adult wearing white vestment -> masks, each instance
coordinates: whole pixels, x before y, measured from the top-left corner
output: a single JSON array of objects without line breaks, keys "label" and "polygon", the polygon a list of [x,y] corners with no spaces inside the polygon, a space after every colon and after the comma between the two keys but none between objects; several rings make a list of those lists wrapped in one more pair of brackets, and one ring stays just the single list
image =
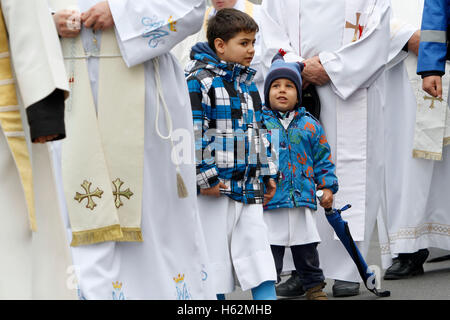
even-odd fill
[{"label": "adult wearing white vestment", "polygon": [[[171,51],[179,61],[183,69],[191,61],[190,56],[192,47],[199,42],[206,42],[207,38],[206,36],[208,19],[216,14],[217,10],[225,8],[233,8],[244,12],[248,14],[259,24],[259,19],[261,8],[261,6],[254,4],[248,0],[228,0],[224,1],[212,0],[212,5],[206,10],[202,29],[197,33],[188,37],[183,41],[175,46]],[[259,41],[260,43],[260,33],[257,32],[255,46],[255,54],[250,68],[257,70],[254,81],[257,86],[260,93],[263,92],[264,79],[260,71],[261,55]],[[262,95],[261,93],[261,98],[263,99]]]},{"label": "adult wearing white vestment", "polygon": [[[379,173],[383,165],[383,128],[384,77],[379,76],[383,74],[388,55],[388,46],[382,45],[389,42],[390,4],[386,1],[307,1],[283,0],[285,1],[264,1],[261,17],[262,57],[263,68],[267,70],[275,53],[281,48],[288,52],[284,58],[288,61],[304,61],[306,66],[302,74],[305,81],[316,85],[321,102],[321,119],[332,150],[333,159],[336,163],[338,177],[342,188],[336,195],[335,206],[341,207],[348,203],[352,203],[352,209],[342,215],[348,221],[351,232],[361,251],[366,254],[380,203],[382,181]],[[335,284],[335,293],[341,289],[345,295],[349,282],[360,282],[357,269],[343,246],[336,238],[322,211],[319,211],[318,226],[322,242],[319,246],[321,265],[326,277],[338,280]],[[357,287],[351,283],[351,291],[357,293],[359,283]]]},{"label": "adult wearing white vestment", "polygon": [[0,299],[76,299],[76,291],[69,281],[67,271],[69,271],[72,263],[63,223],[61,218],[47,145],[31,144],[31,141],[40,143],[65,138],[64,111],[64,100],[68,90],[68,84],[57,34],[45,0],[26,1],[10,0],[1,0],[0,5],[0,195],[0,216],[2,220],[2,231],[0,235],[0,253],[2,260],[0,267]]},{"label": "adult wearing white vestment", "polygon": [[[428,255],[427,248],[433,247],[450,251],[450,219],[447,213],[450,205],[448,194],[448,182],[450,178],[450,148],[443,147],[443,161],[428,160],[413,157],[416,117],[416,113],[430,106],[430,102],[423,99],[427,95],[422,89],[422,79],[416,74],[417,66],[417,52],[408,54],[400,49],[413,33],[420,28],[424,1],[420,0],[409,1],[393,0],[392,4],[394,17],[404,22],[392,26],[398,40],[397,49],[393,48],[391,61],[388,65],[387,80],[385,124],[386,158],[385,172],[386,186],[386,211],[379,217],[378,226],[383,268],[391,267],[386,271],[385,279],[400,279],[423,273],[423,265]],[[448,82],[448,76],[443,80]],[[447,101],[446,94],[443,101]]]},{"label": "adult wearing white vestment", "polygon": [[[206,248],[198,216],[195,169],[193,160],[192,117],[187,87],[183,72],[169,51],[177,43],[200,29],[205,7],[204,1],[199,0],[183,1],[118,1],[78,0],[76,4],[83,17],[87,17],[79,35],[61,25],[60,32],[74,39],[81,37],[86,56],[74,57],[71,50],[64,52],[69,69],[74,59],[86,59],[95,106],[98,110],[97,121],[101,121],[102,81],[109,80],[101,77],[103,60],[114,59],[119,53],[131,72],[135,71],[143,66],[145,75],[145,139],[143,161],[142,210],[138,212],[143,217],[138,231],[124,228],[103,235],[111,240],[117,236],[129,234],[131,242],[109,241],[99,238],[80,237],[73,229],[76,221],[68,208],[74,208],[73,194],[68,197],[63,179],[65,162],[61,158],[65,151],[64,145],[54,144],[54,158],[58,166],[56,173],[60,182],[60,200],[66,206],[65,217],[69,235],[72,239],[72,253],[79,277],[80,298],[87,299],[214,299],[215,295],[209,284]],[[120,53],[102,52],[89,52],[91,47],[110,40],[112,24],[116,30],[114,41],[120,49]],[[183,160],[176,168],[184,180],[187,193],[182,197],[177,195],[176,172],[172,157],[182,149]],[[116,207],[122,209],[137,195],[137,190],[129,190],[128,198],[120,197],[117,189]],[[52,1],[51,6],[64,22],[65,7],[60,6],[62,1]],[[90,216],[100,208],[103,198],[99,197],[90,202]],[[84,98],[75,94],[72,109],[68,115],[74,117],[78,100]],[[128,157],[130,164],[134,157],[127,148],[116,151]],[[125,82],[123,95],[138,88],[129,88]],[[128,70],[112,75],[119,80]],[[132,124],[123,122],[124,135]],[[77,245],[94,238],[96,243],[85,245]],[[168,140],[177,140],[182,139],[174,148]],[[70,41],[62,46],[71,49],[70,38],[66,38]],[[103,136],[102,144],[106,146],[108,136]],[[117,107],[112,100],[109,107]],[[98,17],[92,12],[102,12]],[[65,18],[70,26],[71,18]],[[106,190],[101,196],[106,197]]]}]

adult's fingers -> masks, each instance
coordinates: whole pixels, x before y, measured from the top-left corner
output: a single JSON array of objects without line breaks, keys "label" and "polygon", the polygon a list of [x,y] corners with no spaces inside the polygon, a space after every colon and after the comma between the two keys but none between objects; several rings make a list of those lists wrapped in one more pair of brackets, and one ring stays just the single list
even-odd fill
[{"label": "adult's fingers", "polygon": [[97,20],[93,26],[92,29],[95,31],[99,30],[103,30],[104,24],[104,23],[98,20]]},{"label": "adult's fingers", "polygon": [[423,90],[434,97],[438,97],[440,92],[440,96],[442,96],[442,81],[440,77],[438,76],[428,76],[423,79],[423,83],[422,86]]},{"label": "adult's fingers", "polygon": [[437,97],[442,98],[442,78],[440,77],[436,79],[436,85]]},{"label": "adult's fingers", "polygon": [[80,32],[80,31],[69,30],[65,29],[65,30],[60,31],[60,36],[64,38],[74,38],[78,36]]},{"label": "adult's fingers", "polygon": [[434,97],[437,97],[437,91],[435,86],[430,84],[426,87],[424,87],[424,90],[429,94]]},{"label": "adult's fingers", "polygon": [[83,23],[86,28],[92,28],[94,24],[95,24],[97,20],[97,16],[90,10],[84,13],[83,12],[82,19]]}]

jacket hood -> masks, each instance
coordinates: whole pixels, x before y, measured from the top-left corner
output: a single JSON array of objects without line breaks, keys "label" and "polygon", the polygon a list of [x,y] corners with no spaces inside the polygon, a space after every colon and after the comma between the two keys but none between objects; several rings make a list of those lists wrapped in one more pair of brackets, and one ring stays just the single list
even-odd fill
[{"label": "jacket hood", "polygon": [[257,70],[255,70],[237,63],[227,62],[219,59],[217,55],[210,47],[207,42],[200,42],[192,47],[190,58],[191,58],[191,62],[186,67],[185,72],[189,74],[205,69],[225,78],[229,82],[237,81],[240,82],[245,82],[248,86],[252,83]]}]

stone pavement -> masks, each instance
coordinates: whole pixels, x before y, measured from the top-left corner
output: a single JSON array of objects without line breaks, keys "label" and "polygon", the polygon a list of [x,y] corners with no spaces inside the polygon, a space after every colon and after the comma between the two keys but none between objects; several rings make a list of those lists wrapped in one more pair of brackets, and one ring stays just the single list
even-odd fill
[{"label": "stone pavement", "polygon": [[[388,298],[382,298],[382,300],[450,300],[450,260],[436,263],[424,263],[425,275],[417,276],[403,280],[394,280],[386,281],[381,278],[381,289],[391,291],[391,296]],[[326,281],[327,285],[324,289],[330,300],[373,300],[380,299],[370,292],[361,283],[360,295],[352,297],[342,298],[332,298],[332,287],[334,280],[328,279]],[[381,266],[380,252],[377,235],[377,231],[375,229],[374,234],[368,254],[367,261],[368,265],[376,265]],[[252,299],[250,291],[243,292],[239,290],[227,296],[227,300],[248,300]],[[439,256],[448,255],[449,252],[436,249],[430,249],[430,255],[428,260]],[[293,300],[307,300],[304,296]],[[282,281],[286,280],[289,276],[284,276]],[[384,269],[381,274],[384,275]]]}]

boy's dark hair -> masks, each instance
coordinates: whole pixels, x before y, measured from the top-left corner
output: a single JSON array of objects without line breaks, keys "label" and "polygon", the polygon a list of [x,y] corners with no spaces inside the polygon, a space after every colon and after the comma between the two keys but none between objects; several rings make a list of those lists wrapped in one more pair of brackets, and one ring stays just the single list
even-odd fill
[{"label": "boy's dark hair", "polygon": [[207,33],[208,45],[216,52],[214,43],[215,39],[219,38],[226,42],[241,32],[245,32],[247,33],[259,31],[259,27],[253,18],[244,12],[230,8],[225,8],[218,11],[215,16],[211,17],[208,22],[207,29]]}]

